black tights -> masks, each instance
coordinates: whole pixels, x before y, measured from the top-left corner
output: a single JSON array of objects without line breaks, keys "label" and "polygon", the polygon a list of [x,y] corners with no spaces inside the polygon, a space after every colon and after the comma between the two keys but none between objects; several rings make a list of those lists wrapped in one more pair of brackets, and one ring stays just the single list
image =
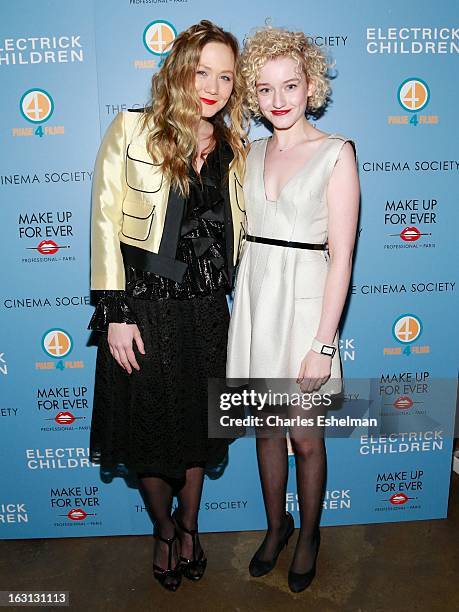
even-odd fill
[{"label": "black tights", "polygon": [[[204,473],[203,467],[193,467],[186,470],[186,475],[183,481],[170,480],[157,476],[139,474],[142,494],[155,527],[156,533],[163,538],[172,538],[175,532],[174,523],[171,517],[172,504],[174,493],[178,497],[178,508],[177,512],[179,520],[187,529],[197,529],[198,515],[202,492]],[[162,568],[167,568],[167,545],[161,542],[155,548],[154,562]],[[191,536],[187,537],[180,531],[181,549],[181,555],[187,558],[192,558],[192,541]],[[174,564],[177,557],[176,551],[174,551]]]},{"label": "black tights", "polygon": [[[303,573],[309,570],[313,565],[316,548],[314,534],[319,524],[324,490],[326,469],[326,452],[323,438],[302,438],[296,439],[292,436],[291,440],[296,462],[296,474],[300,520],[300,529],[291,568],[294,572]],[[258,464],[267,519],[268,529],[264,540],[259,550],[258,557],[262,560],[273,559],[279,541],[285,532],[285,513],[288,466],[287,442],[285,437],[265,438],[258,437],[256,441]]]}]

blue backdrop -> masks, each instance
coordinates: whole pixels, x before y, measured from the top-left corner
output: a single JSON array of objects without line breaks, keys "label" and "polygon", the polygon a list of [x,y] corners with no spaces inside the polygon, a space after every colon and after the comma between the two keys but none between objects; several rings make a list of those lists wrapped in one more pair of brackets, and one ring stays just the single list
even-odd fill
[{"label": "blue backdrop", "polygon": [[[96,347],[88,345],[87,324],[93,310],[89,303],[89,222],[92,169],[101,135],[118,111],[147,102],[151,75],[158,68],[161,49],[180,31],[205,17],[234,32],[240,38],[270,17],[274,25],[306,30],[334,62],[332,104],[317,125],[325,131],[343,133],[356,141],[362,189],[362,208],[350,301],[341,335],[341,352],[346,378],[373,378],[386,390],[386,416],[397,418],[402,434],[388,439],[381,435],[328,440],[329,470],[322,525],[335,525],[446,517],[451,457],[451,432],[438,425],[418,427],[412,415],[435,416],[436,405],[426,400],[430,382],[438,377],[454,381],[457,373],[457,298],[455,262],[451,254],[458,222],[457,181],[459,166],[455,133],[459,34],[455,1],[432,3],[427,0],[375,3],[358,0],[329,0],[321,5],[303,0],[290,0],[288,13],[275,1],[218,3],[205,0],[82,0],[78,3],[59,0],[25,1],[1,9],[0,42],[1,115],[0,226],[2,254],[0,365],[1,472],[0,503],[0,535],[4,538],[51,537],[151,533],[151,525],[137,489],[120,476],[110,479],[88,461],[88,444]],[[253,440],[243,438],[230,447],[229,465],[221,477],[206,481],[200,523],[202,531],[249,530],[265,527]],[[297,518],[293,457],[286,504]],[[455,399],[454,384],[449,386],[445,401],[452,414]],[[257,127],[253,137],[264,133]]]}]

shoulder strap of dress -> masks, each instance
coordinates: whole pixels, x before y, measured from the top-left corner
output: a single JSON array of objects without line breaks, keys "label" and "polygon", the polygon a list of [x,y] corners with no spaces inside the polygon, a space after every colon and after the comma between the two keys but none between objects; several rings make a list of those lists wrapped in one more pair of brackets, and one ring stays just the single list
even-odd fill
[{"label": "shoulder strap of dress", "polygon": [[336,164],[338,160],[342,148],[346,142],[350,143],[353,149],[356,158],[356,149],[354,141],[340,134],[332,134],[329,138],[332,143],[329,150],[329,155],[327,163],[327,170],[326,174],[328,179],[329,179]]},{"label": "shoulder strap of dress", "polygon": [[353,148],[355,157],[356,157],[356,149],[355,142],[351,139],[341,134],[331,134],[329,137],[330,140],[334,140],[342,142],[340,143],[342,144],[338,144],[338,155],[341,150],[342,146],[347,142],[349,142]]},{"label": "shoulder strap of dress", "polygon": [[262,147],[264,143],[268,138],[269,137],[262,137],[257,139],[256,139],[251,142],[250,145],[251,149],[253,146],[253,148]]}]

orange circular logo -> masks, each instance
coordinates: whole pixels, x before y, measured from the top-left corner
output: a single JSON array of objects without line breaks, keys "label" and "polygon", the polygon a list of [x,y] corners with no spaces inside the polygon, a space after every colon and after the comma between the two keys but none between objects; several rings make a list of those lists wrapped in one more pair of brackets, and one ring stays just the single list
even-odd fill
[{"label": "orange circular logo", "polygon": [[395,322],[393,326],[393,333],[395,338],[401,343],[408,344],[413,342],[421,335],[422,329],[422,325],[421,321],[417,316],[410,314],[406,314],[399,317]]},{"label": "orange circular logo", "polygon": [[52,115],[54,108],[54,103],[49,93],[44,90],[34,88],[25,92],[21,98],[20,103],[20,112],[27,121],[38,124],[47,121]]},{"label": "orange circular logo", "polygon": [[147,25],[143,34],[143,40],[145,48],[151,53],[158,56],[162,56],[168,54],[177,35],[177,33],[173,25],[166,21],[160,20],[156,20]]},{"label": "orange circular logo", "polygon": [[398,99],[401,106],[406,110],[410,112],[417,112],[423,109],[428,103],[430,96],[430,92],[427,83],[420,79],[415,78],[411,78],[404,81],[400,86],[398,92]]},{"label": "orange circular logo", "polygon": [[69,354],[73,346],[72,338],[68,333],[61,329],[52,329],[45,332],[45,333],[42,339],[42,347],[45,353],[51,357],[59,360]]}]

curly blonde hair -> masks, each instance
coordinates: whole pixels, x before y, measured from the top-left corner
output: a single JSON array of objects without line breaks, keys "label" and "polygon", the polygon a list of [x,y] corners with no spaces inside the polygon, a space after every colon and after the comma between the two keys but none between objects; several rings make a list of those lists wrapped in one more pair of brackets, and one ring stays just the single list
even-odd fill
[{"label": "curly blonde hair", "polygon": [[201,116],[201,104],[195,85],[195,76],[202,49],[207,43],[216,42],[225,44],[232,50],[235,60],[235,70],[233,91],[225,107],[210,120],[214,126],[214,137],[217,141],[224,139],[228,141],[232,149],[238,171],[243,175],[246,152],[243,144],[247,137],[245,126],[247,121],[243,111],[243,82],[239,68],[240,55],[238,41],[233,35],[207,20],[203,20],[177,36],[161,69],[153,76],[151,93],[152,103],[145,113],[144,125],[149,131],[147,139],[147,148],[155,163],[161,164],[162,170],[173,186],[184,196],[189,195],[189,162],[196,156],[198,147],[197,126],[196,118]]},{"label": "curly blonde hair", "polygon": [[254,117],[261,117],[256,90],[256,82],[263,66],[269,60],[286,56],[295,59],[303,71],[307,80],[314,82],[314,91],[308,99],[307,111],[313,112],[324,106],[330,92],[329,79],[327,75],[328,63],[324,55],[317,45],[309,41],[304,32],[293,32],[285,29],[266,26],[255,31],[255,33],[245,39],[243,52],[241,58],[241,72],[245,82],[246,105]]}]

